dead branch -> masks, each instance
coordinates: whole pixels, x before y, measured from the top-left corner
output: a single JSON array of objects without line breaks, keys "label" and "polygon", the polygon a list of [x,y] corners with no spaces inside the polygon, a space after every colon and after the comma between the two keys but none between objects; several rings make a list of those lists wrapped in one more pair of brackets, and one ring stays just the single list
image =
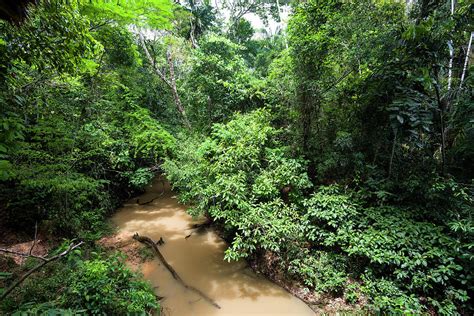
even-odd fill
[{"label": "dead branch", "polygon": [[6,249],[0,248],[0,252],[8,253],[18,255],[25,257],[31,257],[42,260],[42,262],[28,271],[21,277],[9,287],[4,291],[0,297],[0,302],[11,292],[18,286],[22,283],[32,274],[36,271],[40,269],[47,264],[63,257],[73,250],[81,246],[83,243],[82,241],[76,244],[72,244],[64,251],[54,256],[49,258],[31,255],[23,253],[16,252]]},{"label": "dead branch", "polygon": [[139,205],[146,205],[151,203],[162,196],[164,193],[164,191],[157,196],[146,202],[140,203],[139,199],[137,199],[136,203]]},{"label": "dead branch", "polygon": [[139,37],[140,39],[141,45],[145,53],[145,55],[148,61],[151,65],[153,69],[160,79],[167,85],[172,89],[173,88],[170,82],[165,76],[159,69],[156,64],[155,60],[151,55],[147,46],[146,43],[145,39],[142,33],[138,32]]},{"label": "dead branch", "polygon": [[133,239],[145,244],[153,249],[155,253],[159,259],[168,270],[171,274],[175,280],[182,284],[185,288],[194,292],[199,295],[209,303],[215,307],[219,309],[221,308],[219,305],[201,291],[185,283],[174,269],[166,260],[163,256],[158,248],[156,243],[150,238],[146,236],[141,236],[137,233],[133,234]]},{"label": "dead branch", "polygon": [[136,203],[139,205],[146,205],[152,203],[152,202],[162,196],[160,195],[146,202],[140,203],[139,199],[136,200]]},{"label": "dead branch", "polygon": [[19,252],[3,248],[0,248],[0,252],[1,252],[18,256],[25,257],[25,258],[30,257],[44,261],[46,261],[46,259],[44,257],[35,255],[32,254]]},{"label": "dead branch", "polygon": [[187,239],[192,236],[193,233],[200,233],[204,231],[212,225],[212,221],[210,220],[206,220],[205,222],[198,224],[193,224],[191,227],[191,231],[187,236],[186,234],[185,239]]}]

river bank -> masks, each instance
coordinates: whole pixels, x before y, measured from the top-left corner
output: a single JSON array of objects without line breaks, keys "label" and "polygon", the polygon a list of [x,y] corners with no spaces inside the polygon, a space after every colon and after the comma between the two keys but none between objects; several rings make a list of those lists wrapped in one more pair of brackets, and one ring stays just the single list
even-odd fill
[{"label": "river bank", "polygon": [[[114,247],[131,255],[131,264],[137,266],[155,288],[155,292],[159,297],[163,297],[161,304],[165,315],[257,315],[314,315],[313,311],[302,301],[256,272],[245,261],[227,262],[223,260],[227,245],[212,228],[201,231],[194,231],[193,226],[202,222],[194,219],[185,212],[186,207],[179,204],[168,183],[156,179],[143,195],[128,202],[112,217],[112,221],[118,228],[116,238],[118,244]],[[186,282],[204,293],[220,305],[221,309],[216,308],[191,291],[187,290],[175,280],[157,259],[141,263],[138,254],[140,246],[130,238],[135,233],[148,236],[156,241],[163,239],[164,243],[160,249],[166,259]]]}]

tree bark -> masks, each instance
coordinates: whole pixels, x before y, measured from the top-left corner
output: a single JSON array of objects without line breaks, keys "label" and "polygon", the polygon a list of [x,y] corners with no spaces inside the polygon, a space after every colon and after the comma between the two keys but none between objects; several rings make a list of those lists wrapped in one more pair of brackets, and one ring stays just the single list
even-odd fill
[{"label": "tree bark", "polygon": [[179,95],[177,89],[176,83],[174,66],[171,54],[169,47],[166,54],[170,73],[170,81],[172,93],[174,98],[177,109],[183,117],[185,123],[188,128],[192,128],[187,117]]},{"label": "tree bark", "polygon": [[157,66],[155,60],[151,55],[149,51],[144,38],[142,34],[138,32],[141,44],[144,51],[147,59],[151,65],[154,71],[163,82],[171,89],[174,101],[178,111],[182,116],[185,124],[187,128],[192,128],[187,117],[183,106],[180,99],[179,95],[177,91],[174,67],[169,49],[166,54],[167,60],[168,65],[170,73],[170,80],[167,79],[165,75]]},{"label": "tree bark", "polygon": [[394,132],[394,136],[391,153],[389,165],[388,176],[388,178],[390,178],[392,173],[393,162],[395,153],[395,150],[397,138],[397,134],[398,130],[396,129]]},{"label": "tree bark", "polygon": [[474,36],[474,32],[471,32],[470,39],[469,41],[464,64],[462,75],[461,77],[459,89],[462,89],[462,85],[465,78],[465,76],[467,69],[469,61],[470,53],[471,55],[472,40]]},{"label": "tree bark", "polygon": [[[436,94],[438,106],[440,113],[441,145],[442,167],[442,174],[445,175],[446,155],[446,139],[445,122],[444,117],[445,111],[445,107],[442,100],[441,99],[439,84],[436,82],[434,86]],[[436,73],[436,77],[438,77],[437,72]]]},{"label": "tree bark", "polygon": [[221,308],[218,304],[198,289],[186,284],[174,269],[166,260],[159,250],[155,242],[150,238],[146,236],[141,236],[136,232],[132,238],[152,248],[159,259],[171,274],[175,280],[182,284],[185,288],[192,291],[196,293],[204,299],[209,303],[215,307],[219,309]]}]

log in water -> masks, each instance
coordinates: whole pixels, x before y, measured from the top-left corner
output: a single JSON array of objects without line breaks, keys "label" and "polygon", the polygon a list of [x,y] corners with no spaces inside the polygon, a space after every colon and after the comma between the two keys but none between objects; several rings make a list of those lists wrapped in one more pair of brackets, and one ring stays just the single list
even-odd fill
[{"label": "log in water", "polygon": [[[176,197],[167,184],[157,179],[145,194],[138,199],[142,205],[137,204],[137,199],[131,200],[113,217],[113,221],[118,227],[120,233],[145,235],[157,241],[162,237],[165,242],[159,249],[167,261],[186,283],[202,292],[222,307],[217,309],[193,291],[187,289],[171,275],[158,259],[144,263],[142,269],[143,274],[156,288],[156,294],[161,297],[165,315],[177,316],[186,315],[206,316],[233,315],[313,315],[312,311],[307,305],[278,286],[261,276],[254,273],[244,261],[230,263],[223,260],[227,245],[211,228],[201,232],[194,232],[189,238],[185,238],[193,231],[192,225],[200,223],[185,212],[186,207],[179,204]],[[154,198],[153,203],[142,204]]]}]

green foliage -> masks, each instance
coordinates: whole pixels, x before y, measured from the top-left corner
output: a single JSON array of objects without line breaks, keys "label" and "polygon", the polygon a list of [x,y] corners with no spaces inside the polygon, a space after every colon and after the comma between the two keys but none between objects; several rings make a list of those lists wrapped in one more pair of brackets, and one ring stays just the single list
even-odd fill
[{"label": "green foliage", "polygon": [[[389,201],[395,201],[393,196],[367,195],[365,187],[360,193],[339,185],[321,186],[307,198],[304,193],[311,187],[301,162],[288,156],[288,150],[280,141],[281,132],[271,126],[269,113],[261,109],[243,115],[239,114],[226,124],[214,124],[210,136],[203,140],[194,139],[178,146],[176,158],[166,161],[163,167],[170,181],[180,190],[183,201],[191,204],[190,212],[194,215],[206,215],[222,226],[226,235],[232,242],[226,253],[226,259],[235,260],[268,251],[277,254],[280,258],[279,266],[291,276],[318,292],[344,296],[348,302],[356,303],[363,294],[368,298],[369,308],[378,312],[401,313],[424,313],[430,305],[440,313],[451,314],[468,301],[468,289],[472,287],[472,277],[467,273],[471,268],[469,244],[467,240],[472,233],[466,221],[448,224],[445,220],[452,215],[468,219],[472,205],[471,196],[455,182],[437,180],[429,191],[418,192],[428,210],[415,203],[406,207],[383,205]],[[336,145],[343,151],[351,148],[350,134],[340,132]],[[442,219],[436,216],[442,209],[446,212]],[[337,168],[345,167],[340,159]],[[291,188],[286,196],[284,188]]]},{"label": "green foliage", "polygon": [[[1,57],[7,59],[5,88],[0,95],[2,115],[0,144],[1,174],[2,178],[0,199],[5,222],[17,228],[30,227],[37,221],[52,233],[89,239],[96,239],[105,228],[104,219],[117,205],[117,200],[127,197],[130,192],[141,190],[152,179],[153,173],[146,167],[155,165],[173,150],[174,138],[153,118],[148,110],[138,105],[137,97],[141,92],[125,85],[128,81],[122,79],[121,73],[138,74],[140,65],[138,51],[130,32],[123,27],[105,26],[96,32],[91,32],[88,26],[90,21],[73,7],[63,7],[59,5],[39,6],[31,12],[31,19],[19,29],[5,24],[5,38],[12,51],[6,50]],[[56,41],[63,43],[57,49],[62,53],[56,57],[57,51],[47,47]],[[21,53],[13,50],[15,46],[22,47],[27,45],[30,49]],[[45,32],[44,37],[37,37],[30,41],[35,32]],[[40,21],[51,20],[51,25]],[[39,54],[43,48],[48,54]]]},{"label": "green foliage", "polygon": [[344,294],[344,298],[346,302],[350,304],[354,304],[358,302],[360,298],[360,289],[357,283],[349,283],[346,287]]},{"label": "green foliage", "polygon": [[411,293],[420,293],[441,311],[463,303],[468,299],[466,291],[462,285],[473,281],[462,272],[470,266],[458,250],[461,246],[459,239],[452,235],[443,226],[417,220],[417,216],[421,213],[414,209],[406,209],[391,207],[368,207],[362,208],[353,202],[351,196],[338,193],[334,188],[329,187],[314,195],[306,202],[307,210],[305,217],[308,222],[306,237],[317,245],[331,248],[336,247],[348,256],[354,266],[359,266],[360,272],[364,269],[370,278],[363,288],[371,299],[373,306],[380,310],[386,310],[396,313],[419,313],[424,309],[418,297]]},{"label": "green foliage", "polygon": [[[37,222],[52,233],[94,240],[104,231],[104,219],[121,200],[142,189],[161,166],[192,214],[211,218],[231,243],[224,256],[228,261],[273,254],[276,269],[318,293],[342,296],[349,305],[367,303],[368,312],[379,314],[472,314],[474,239],[472,184],[474,151],[472,59],[466,58],[472,23],[472,5],[467,1],[456,1],[453,13],[447,1],[419,1],[407,8],[402,1],[294,1],[287,31],[277,30],[275,35],[257,34],[243,14],[253,11],[267,21],[269,14],[279,21],[278,6],[288,2],[223,1],[230,15],[227,25],[208,1],[190,1],[174,5],[169,0],[137,1],[77,1],[67,5],[52,0],[30,9],[30,17],[19,27],[0,21],[0,153],[0,211],[7,224],[19,230],[30,229]],[[2,305],[7,312],[52,313],[70,314],[86,308],[90,314],[146,313],[157,307],[151,290],[124,266],[122,259],[93,257],[88,260],[71,259],[45,271],[51,278],[27,281],[15,299]],[[180,97],[194,131],[181,131],[175,103]],[[167,54],[171,54],[179,96],[172,95]],[[139,28],[148,41],[153,36],[146,59],[136,37]],[[174,36],[163,36],[163,28],[171,32]]]},{"label": "green foliage", "polygon": [[305,249],[301,252],[293,254],[291,260],[288,264],[288,269],[289,273],[298,279],[301,279],[306,286],[313,288],[317,291],[323,293],[327,293],[340,294],[344,288],[348,278],[347,269],[347,258],[338,254],[322,251],[310,251]]},{"label": "green foliage", "polygon": [[242,44],[247,42],[251,39],[254,34],[254,31],[250,22],[243,18],[241,18],[232,25],[228,35],[231,40],[239,44]]},{"label": "green foliage", "polygon": [[409,314],[419,314],[425,312],[423,305],[419,303],[419,299],[414,294],[408,295],[399,289],[393,282],[383,279],[376,279],[364,278],[363,292],[367,294],[373,301],[369,307],[375,312],[379,313],[383,311],[387,311],[391,313],[400,315]]},{"label": "green foliage", "polygon": [[[99,256],[93,253],[92,258],[85,260],[81,259],[82,254],[78,250],[78,253],[71,254],[64,260],[51,263],[44,268],[41,273],[35,274],[28,278],[23,285],[16,289],[13,295],[3,302],[3,309],[15,315],[35,315],[40,314],[69,315],[101,315],[106,314],[123,315],[136,314],[145,315],[159,309],[159,304],[149,284],[141,280],[139,275],[126,266],[123,255],[117,253],[110,256]],[[38,262],[31,262],[23,268],[28,269]]]},{"label": "green foliage", "polygon": [[65,305],[78,309],[85,308],[90,314],[95,315],[110,314],[121,315],[135,313],[147,313],[159,307],[157,303],[151,287],[146,283],[137,279],[136,274],[131,271],[125,264],[122,257],[118,256],[112,256],[106,260],[102,259],[96,259],[83,261],[78,264],[77,269],[70,277],[68,282],[69,286],[64,295]]},{"label": "green foliage", "polygon": [[240,54],[243,48],[227,39],[214,35],[209,35],[201,39],[199,48],[194,53],[192,61],[192,68],[182,88],[186,90],[186,101],[190,118],[199,127],[207,130],[212,123],[229,121],[235,111],[249,111],[263,105],[264,96],[263,89],[263,82],[255,77]]},{"label": "green foliage", "polygon": [[82,0],[77,2],[77,5],[83,13],[91,17],[100,21],[102,19],[111,19],[124,24],[133,24],[139,26],[145,26],[157,29],[166,29],[170,27],[170,20],[172,17],[172,9],[173,5],[171,1],[167,0],[127,0],[116,3],[115,1],[89,0]]},{"label": "green foliage", "polygon": [[[222,223],[227,233],[232,233],[233,240],[232,245],[226,252],[226,259],[236,259],[250,255],[258,249],[264,249],[282,253],[287,244],[298,236],[298,226],[293,224],[297,222],[298,212],[293,204],[310,185],[309,181],[303,170],[304,163],[292,158],[278,140],[278,131],[270,126],[270,114],[264,110],[257,110],[244,115],[238,114],[229,123],[214,125],[211,135],[199,144],[196,151],[191,152],[185,147],[177,150],[176,159],[166,161],[163,168],[173,185],[181,191],[183,200],[195,202],[190,211],[194,215],[205,214]],[[280,192],[286,188],[288,194]]]},{"label": "green foliage", "polygon": [[[11,195],[8,200],[7,217],[10,223],[18,227],[27,223],[44,220],[53,232],[58,232],[64,235],[79,235],[87,238],[88,232],[92,233],[100,231],[103,227],[102,219],[110,206],[109,196],[103,190],[104,182],[86,177],[77,173],[72,173],[65,175],[53,170],[36,170],[36,174],[22,169],[23,173],[14,187],[6,189],[7,194],[15,190],[20,190],[30,195],[33,200],[23,200]],[[25,212],[25,208],[30,211]]]},{"label": "green foliage", "polygon": [[15,80],[15,73],[24,63],[38,70],[47,71],[55,70],[69,72],[74,72],[77,66],[83,63],[84,59],[91,58],[101,49],[101,45],[90,35],[88,20],[82,16],[73,8],[62,7],[59,10],[57,4],[47,3],[33,9],[28,20],[21,28],[17,28],[5,22],[0,22],[1,38],[6,44],[0,58],[1,72],[9,80]]},{"label": "green foliage", "polygon": [[160,126],[162,125],[150,116],[149,110],[135,106],[134,106],[132,110],[125,114],[125,129],[130,136],[130,145],[133,146],[133,154],[135,158],[137,157],[148,158],[155,162],[157,162],[159,158],[167,156],[171,154],[174,146],[175,138]]},{"label": "green foliage", "polygon": [[137,66],[141,64],[141,61],[138,47],[134,40],[133,35],[127,30],[121,27],[109,25],[105,25],[99,28],[93,36],[100,41],[107,53],[100,57],[107,60],[107,66],[111,68],[124,68]]},{"label": "green foliage", "polygon": [[173,28],[179,35],[187,40],[196,41],[209,30],[217,26],[216,16],[217,10],[214,9],[209,0],[187,0],[180,4],[180,6],[176,7],[174,11],[174,26]]}]

